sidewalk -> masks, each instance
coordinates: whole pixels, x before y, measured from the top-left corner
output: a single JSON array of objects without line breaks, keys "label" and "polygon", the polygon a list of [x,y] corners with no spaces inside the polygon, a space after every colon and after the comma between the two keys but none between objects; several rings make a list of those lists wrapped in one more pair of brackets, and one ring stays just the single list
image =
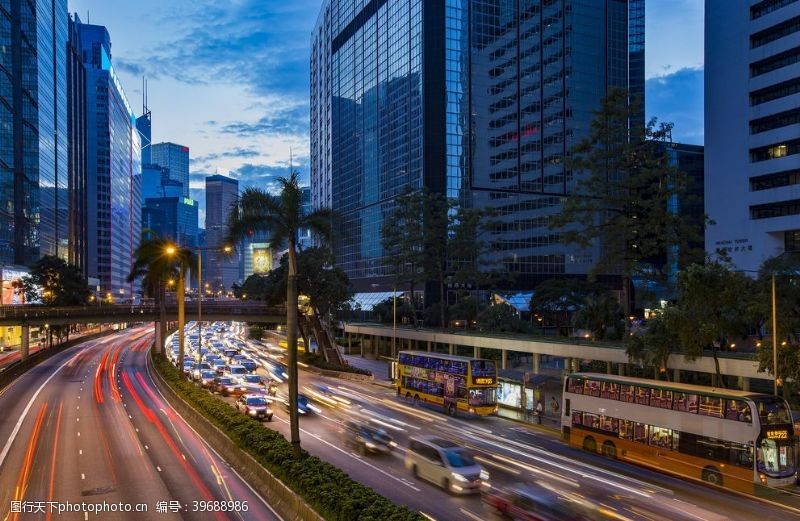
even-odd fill
[{"label": "sidewalk", "polygon": [[370,358],[363,358],[358,355],[343,355],[344,358],[349,365],[362,369],[369,370],[373,375],[376,382],[391,382],[389,375],[389,362],[382,360],[377,360]]}]

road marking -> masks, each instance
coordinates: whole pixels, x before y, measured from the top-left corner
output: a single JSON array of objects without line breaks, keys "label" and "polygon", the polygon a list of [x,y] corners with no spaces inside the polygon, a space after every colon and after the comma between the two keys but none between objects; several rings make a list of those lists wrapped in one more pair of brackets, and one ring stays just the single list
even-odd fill
[{"label": "road marking", "polygon": [[79,449],[79,455],[82,455],[82,449]]},{"label": "road marking", "polygon": [[85,474],[83,473],[81,473],[81,479],[84,480],[85,480]]},{"label": "road marking", "polygon": [[160,472],[162,472],[162,468],[161,470],[160,466],[156,466],[157,470]]},{"label": "road marking", "polygon": [[144,446],[146,450],[149,450],[149,446],[145,444]]},{"label": "road marking", "polygon": [[88,521],[88,511],[86,512],[84,512],[84,520],[87,521]]},{"label": "road marking", "polygon": [[65,362],[54,371],[39,387],[34,393],[19,418],[0,455],[0,467],[1,469],[6,458],[15,439],[18,434],[27,415],[41,391],[61,370],[83,351],[82,349],[81,351]]},{"label": "road marking", "polygon": [[79,410],[80,406],[76,406],[76,409]]},{"label": "road marking", "polygon": [[80,438],[80,434],[81,435],[79,431],[77,433],[78,438],[79,436]]},{"label": "road marking", "polygon": [[76,422],[79,422],[80,418],[76,418]]}]

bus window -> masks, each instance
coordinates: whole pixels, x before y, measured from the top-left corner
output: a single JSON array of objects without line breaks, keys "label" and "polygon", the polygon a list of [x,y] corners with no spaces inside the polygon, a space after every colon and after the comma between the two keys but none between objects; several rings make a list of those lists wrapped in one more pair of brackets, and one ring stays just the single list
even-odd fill
[{"label": "bus window", "polygon": [[619,391],[619,385],[613,382],[603,382],[601,385],[601,392],[600,394],[601,398],[612,399],[618,399]]},{"label": "bus window", "polygon": [[668,409],[672,409],[672,391],[667,390],[653,389],[652,391],[650,403],[651,406],[663,408]]},{"label": "bus window", "polygon": [[619,420],[619,438],[625,439],[632,440],[634,435],[634,422],[627,420]]},{"label": "bus window", "polygon": [[582,413],[577,411],[572,413],[572,423],[574,426],[578,426],[582,425]]},{"label": "bus window", "polygon": [[672,448],[672,430],[669,429],[651,426],[650,431],[650,445],[661,448],[670,449]]},{"label": "bus window", "polygon": [[568,378],[568,392],[576,394],[583,394],[583,380],[573,377]]},{"label": "bus window", "polygon": [[756,399],[756,405],[760,421],[765,425],[786,424],[791,423],[790,416],[784,401],[778,398],[770,397],[760,397]]},{"label": "bus window", "polygon": [[610,432],[617,433],[619,429],[619,423],[618,419],[606,416],[600,416],[600,422],[599,429]]},{"label": "bus window", "polygon": [[595,429],[600,429],[600,417],[594,414],[588,413],[583,413],[583,418],[582,422],[583,426],[588,427]]},{"label": "bus window", "polygon": [[634,434],[633,439],[634,441],[646,444],[648,443],[648,437],[649,425],[643,423],[635,422],[634,425]]},{"label": "bus window", "polygon": [[745,401],[730,399],[731,400],[726,400],[727,406],[725,414],[725,419],[747,422],[752,422],[752,419],[749,405]]},{"label": "bus window", "polygon": [[680,392],[675,392],[673,398],[673,409],[685,412],[697,413],[698,407],[698,399],[697,395]]},{"label": "bus window", "polygon": [[636,386],[636,403],[642,405],[649,405],[650,388],[644,387],[640,387]]},{"label": "bus window", "polygon": [[600,397],[600,382],[591,380],[586,380],[584,388],[584,394],[595,397]]},{"label": "bus window", "polygon": [[631,403],[635,403],[635,390],[634,386],[630,385],[622,384],[620,387],[620,400],[624,402]]},{"label": "bus window", "polygon": [[721,418],[723,417],[723,400],[722,398],[707,396],[702,396],[701,399],[699,409],[699,414],[707,416],[711,416]]}]

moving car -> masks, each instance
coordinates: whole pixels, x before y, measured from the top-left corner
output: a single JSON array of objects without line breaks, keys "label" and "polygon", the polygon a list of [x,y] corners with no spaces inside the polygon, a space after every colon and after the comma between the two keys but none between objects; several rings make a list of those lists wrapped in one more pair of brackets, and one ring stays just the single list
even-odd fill
[{"label": "moving car", "polygon": [[240,364],[246,368],[248,372],[252,372],[256,371],[257,367],[258,367],[256,362],[252,360],[247,358],[244,358],[239,360],[239,364]]},{"label": "moving car", "polygon": [[227,396],[240,393],[238,388],[240,384],[234,378],[227,376],[219,376],[215,378],[212,388],[213,391],[225,396]]},{"label": "moving car", "polygon": [[386,454],[392,451],[397,445],[389,434],[383,429],[377,428],[365,423],[356,421],[349,421],[345,423],[345,443],[354,447],[362,454],[371,453],[382,454]]},{"label": "moving car", "polygon": [[488,481],[489,475],[473,458],[467,449],[449,440],[433,436],[412,437],[405,458],[405,467],[413,473],[415,477],[427,480],[443,488],[450,493],[462,494],[479,492],[483,482]]},{"label": "moving car", "polygon": [[212,368],[210,364],[206,362],[201,362],[203,363],[197,364],[193,367],[191,375],[193,380],[200,380],[202,372],[212,370]]},{"label": "moving car", "polygon": [[218,376],[216,372],[212,370],[203,370],[198,381],[203,388],[210,388],[214,382],[214,379]]},{"label": "moving car", "polygon": [[239,377],[248,374],[247,370],[244,366],[240,365],[230,365],[228,369],[228,374],[233,377]]},{"label": "moving car", "polygon": [[[502,490],[491,488],[483,494],[482,499],[487,506],[495,513],[505,518],[526,521],[598,521],[622,518],[615,516],[612,507],[599,508],[598,504],[584,495],[570,490],[562,489],[538,480],[535,484],[517,484]],[[637,508],[637,511],[644,512]],[[657,513],[654,518],[658,517]]]},{"label": "moving car", "polygon": [[[310,401],[306,396],[302,394],[298,394],[298,398],[297,402],[298,412],[301,415],[307,415],[313,412],[319,413],[321,411],[316,407],[310,403]],[[288,397],[283,401],[287,411],[290,411],[290,407]]]},{"label": "moving car", "polygon": [[245,394],[237,399],[236,404],[237,409],[251,417],[258,419],[263,419],[267,421],[272,421],[273,413],[268,401],[263,394]]}]

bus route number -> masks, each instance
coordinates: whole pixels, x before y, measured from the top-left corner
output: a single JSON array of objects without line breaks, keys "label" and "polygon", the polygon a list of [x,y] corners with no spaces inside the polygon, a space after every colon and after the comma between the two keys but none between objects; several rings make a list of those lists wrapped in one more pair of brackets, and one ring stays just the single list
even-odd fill
[{"label": "bus route number", "polygon": [[494,379],[490,377],[479,377],[474,379],[476,385],[491,385],[494,383]]},{"label": "bus route number", "polygon": [[767,438],[770,439],[788,439],[788,431],[784,430],[768,430],[766,433]]}]

